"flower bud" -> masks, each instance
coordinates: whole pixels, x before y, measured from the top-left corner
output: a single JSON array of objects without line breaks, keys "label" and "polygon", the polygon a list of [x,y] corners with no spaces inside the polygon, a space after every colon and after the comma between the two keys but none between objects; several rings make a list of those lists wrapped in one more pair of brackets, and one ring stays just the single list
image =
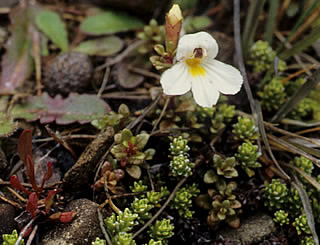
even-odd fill
[{"label": "flower bud", "polygon": [[171,53],[176,49],[178,42],[181,29],[182,25],[182,21],[183,19],[182,14],[180,8],[178,4],[174,4],[166,16],[165,26],[166,34],[166,44],[167,50],[170,54]]}]

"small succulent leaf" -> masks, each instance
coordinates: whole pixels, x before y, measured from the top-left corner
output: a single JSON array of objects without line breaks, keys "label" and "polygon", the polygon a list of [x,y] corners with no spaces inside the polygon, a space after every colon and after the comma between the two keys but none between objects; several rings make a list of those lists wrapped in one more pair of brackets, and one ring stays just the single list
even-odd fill
[{"label": "small succulent leaf", "polygon": [[145,151],[144,152],[145,156],[145,160],[152,160],[154,155],[155,155],[156,151],[155,149],[151,148],[150,148]]},{"label": "small succulent leaf", "polygon": [[108,37],[98,38],[96,39],[85,41],[81,43],[77,47],[72,50],[74,51],[84,53],[89,55],[102,56],[108,56],[113,55],[117,53],[122,49],[124,45],[123,41],[119,38],[115,36],[110,36]]},{"label": "small succulent leaf", "polygon": [[17,176],[15,175],[14,175],[10,177],[10,182],[11,186],[17,189],[25,192],[29,195],[31,194],[31,192],[27,190],[27,189],[22,186]]},{"label": "small succulent leaf", "polygon": [[60,218],[61,214],[61,212],[57,212],[49,216],[49,219],[52,220],[58,220]]},{"label": "small succulent leaf", "polygon": [[68,212],[64,212],[60,214],[59,221],[62,223],[70,223],[73,219],[75,217],[76,213],[75,211],[72,211]]},{"label": "small succulent leaf", "polygon": [[121,104],[118,109],[118,113],[124,116],[124,117],[128,117],[130,115],[130,111],[128,106],[125,104]]},{"label": "small succulent leaf", "polygon": [[19,137],[18,144],[18,149],[17,149],[20,159],[25,163],[26,163],[28,154],[30,157],[32,154],[32,130],[28,129],[25,129],[21,134]]},{"label": "small succulent leaf", "polygon": [[242,205],[241,204],[238,200],[235,200],[231,202],[231,206],[234,210],[235,209],[241,208]]},{"label": "small succulent leaf", "polygon": [[214,170],[208,170],[205,174],[203,180],[206,184],[210,184],[214,183],[218,180],[218,176],[216,174]]},{"label": "small succulent leaf", "polygon": [[80,30],[86,34],[95,35],[111,34],[114,33],[121,32],[143,28],[144,24],[142,21],[135,17],[123,13],[112,11],[107,11],[105,12],[99,13],[95,15],[86,17],[80,26]]},{"label": "small succulent leaf", "polygon": [[34,192],[29,195],[28,202],[26,208],[27,211],[30,212],[30,213],[33,219],[36,215],[38,210],[38,198],[36,193]]},{"label": "small succulent leaf", "polygon": [[133,178],[135,179],[139,179],[141,176],[141,168],[139,166],[135,165],[130,165],[126,167],[126,170],[129,175]]},{"label": "small succulent leaf", "polygon": [[145,159],[145,154],[142,152],[138,152],[134,155],[129,157],[128,160],[129,163],[138,165],[143,163],[143,162]]},{"label": "small succulent leaf", "polygon": [[121,142],[128,141],[126,142],[130,141],[133,136],[131,131],[128,129],[124,129],[123,131],[122,129],[121,136]]},{"label": "small succulent leaf", "polygon": [[201,195],[197,196],[196,200],[196,204],[201,208],[208,210],[210,210],[212,206],[211,205],[209,198],[210,198],[208,194],[199,194]]},{"label": "small succulent leaf", "polygon": [[47,196],[45,200],[45,212],[48,214],[50,211],[50,209],[53,203],[55,195],[57,192],[57,190],[53,190],[49,191]]},{"label": "small succulent leaf", "polygon": [[144,148],[148,141],[150,137],[150,135],[146,133],[143,133],[136,136],[136,141],[135,145],[137,146],[139,150],[142,150]]}]

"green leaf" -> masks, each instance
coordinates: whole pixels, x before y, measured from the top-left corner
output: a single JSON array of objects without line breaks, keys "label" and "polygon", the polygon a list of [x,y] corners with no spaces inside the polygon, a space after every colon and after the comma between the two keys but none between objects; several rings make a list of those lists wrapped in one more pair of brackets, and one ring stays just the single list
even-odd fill
[{"label": "green leaf", "polygon": [[145,146],[147,143],[149,139],[150,135],[146,133],[143,133],[136,136],[136,145],[140,151],[141,150],[142,150]]},{"label": "green leaf", "polygon": [[12,35],[10,39],[6,48],[6,52],[2,59],[1,65],[2,71],[0,79],[0,92],[10,92],[14,91],[17,87],[21,86],[26,79],[32,74],[33,68],[33,61],[31,55],[32,39],[31,22],[28,16],[28,13],[32,13],[33,9],[19,7],[11,11],[10,16],[11,25],[10,27]]},{"label": "green leaf", "polygon": [[121,142],[128,141],[130,141],[133,136],[131,131],[129,130],[131,129],[124,129],[123,131],[122,129],[121,136]]},{"label": "green leaf", "polygon": [[111,37],[106,37],[85,41],[79,44],[74,50],[75,51],[88,54],[89,55],[103,56],[107,56],[115,54],[120,51],[123,47],[123,41],[119,38],[115,36],[109,36]]},{"label": "green leaf", "polygon": [[141,152],[137,152],[136,154],[129,157],[128,162],[132,164],[136,164],[137,165],[142,164],[145,159],[145,154]]},{"label": "green leaf", "polygon": [[141,168],[139,166],[135,165],[129,165],[131,166],[127,166],[126,169],[127,173],[132,177],[136,179],[139,179],[141,176]]},{"label": "green leaf", "polygon": [[127,15],[128,14],[118,12],[108,11],[106,12],[100,13],[96,15],[85,18],[83,22],[81,23],[80,28],[82,32],[92,35],[98,35],[109,34],[126,31],[140,29],[138,28],[143,28],[144,24],[142,21],[135,17]]},{"label": "green leaf", "polygon": [[85,95],[87,94],[80,95],[70,94],[68,98],[63,98],[59,95],[53,98],[50,97],[47,93],[43,93],[42,96],[29,96],[23,104],[15,105],[12,110],[11,114],[13,118],[22,118],[31,121],[35,120],[40,119],[40,123],[50,123],[55,121],[58,124],[68,124],[76,122],[82,123],[86,123],[99,118],[103,117],[107,112],[107,106],[105,102],[94,95]]},{"label": "green leaf", "polygon": [[37,26],[41,31],[47,35],[50,40],[54,43],[63,51],[67,51],[69,45],[68,41],[66,28],[64,23],[58,14],[52,11],[47,10],[43,10],[39,12],[39,13],[36,17],[35,21]]},{"label": "green leaf", "polygon": [[0,112],[0,137],[6,137],[10,135],[18,128],[18,124],[13,122],[13,119],[9,116],[7,116],[4,112]]},{"label": "green leaf", "polygon": [[156,151],[155,149],[151,148],[148,149],[144,152],[145,156],[145,160],[152,160],[154,155],[155,155]]},{"label": "green leaf", "polygon": [[208,170],[205,174],[203,179],[205,183],[210,184],[214,183],[216,182],[218,178],[214,170]]}]

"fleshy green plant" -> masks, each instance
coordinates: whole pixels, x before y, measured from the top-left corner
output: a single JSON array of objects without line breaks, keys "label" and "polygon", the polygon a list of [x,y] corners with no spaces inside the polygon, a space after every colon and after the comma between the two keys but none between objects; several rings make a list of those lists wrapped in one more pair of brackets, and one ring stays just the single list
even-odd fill
[{"label": "fleshy green plant", "polygon": [[169,149],[171,153],[172,157],[172,159],[170,162],[170,167],[171,171],[174,176],[184,176],[186,177],[192,175],[192,168],[194,167],[194,163],[189,160],[189,156],[188,152],[190,149],[188,145],[187,146],[188,141],[180,136],[177,138],[173,138],[172,142],[170,143],[170,147]]},{"label": "fleshy green plant", "polygon": [[210,210],[207,218],[207,222],[211,227],[215,227],[222,221],[226,221],[230,226],[234,227],[238,227],[235,223],[239,223],[238,210],[240,212],[241,204],[236,198],[233,192],[237,187],[237,183],[233,181],[228,183],[222,179],[218,179],[215,184],[215,188],[209,189],[207,194],[202,194],[197,197],[196,203],[202,208]]},{"label": "fleshy green plant", "polygon": [[280,77],[275,77],[268,83],[264,86],[262,91],[258,92],[259,97],[261,98],[261,102],[262,108],[268,111],[275,111],[279,109],[281,105],[285,103],[287,96],[285,92],[285,88],[282,82],[281,83],[282,78]]},{"label": "fleshy green plant", "polygon": [[305,238],[301,240],[301,245],[314,245],[314,241],[312,236],[306,236]]},{"label": "fleshy green plant", "polygon": [[145,192],[148,188],[148,186],[143,184],[143,181],[141,180],[137,181],[136,180],[133,184],[133,186],[130,186],[130,190],[134,193],[140,193]]},{"label": "fleshy green plant", "polygon": [[248,176],[251,177],[255,175],[255,171],[251,169],[262,167],[261,166],[261,164],[256,160],[260,157],[261,153],[258,150],[258,146],[254,145],[250,142],[244,142],[243,144],[238,147],[238,153],[235,154],[236,159],[240,162],[240,166],[244,169]]},{"label": "fleshy green plant", "polygon": [[149,243],[145,245],[164,245],[164,244],[161,240],[159,241],[155,241],[154,239],[150,239],[152,240],[149,240]]},{"label": "fleshy green plant", "polygon": [[217,174],[220,175],[224,176],[226,178],[230,178],[237,177],[238,175],[238,173],[235,167],[237,164],[235,157],[229,157],[225,159],[224,159],[220,156],[216,154],[213,157],[213,166],[216,170]]},{"label": "fleshy green plant", "polygon": [[124,232],[120,232],[114,236],[112,240],[112,244],[115,245],[136,245],[136,243],[133,239],[133,235],[130,233]]},{"label": "fleshy green plant", "polygon": [[130,232],[133,228],[134,226],[138,224],[137,221],[138,215],[134,213],[127,208],[122,212],[121,212],[117,215],[114,213],[110,216],[105,219],[104,222],[108,231],[112,236],[113,237],[117,235],[118,233],[123,232]]},{"label": "fleshy green plant", "polygon": [[265,188],[264,195],[265,203],[264,201],[265,206],[269,207],[269,209],[283,209],[288,200],[288,189],[286,185],[282,183],[281,183],[279,179],[272,179],[272,182],[268,184]]},{"label": "fleshy green plant", "polygon": [[[274,62],[275,57],[276,53],[272,48],[267,41],[266,41],[259,40],[253,44],[249,51],[249,55],[247,63],[253,66],[253,70],[256,72],[263,72],[269,70]],[[278,70],[283,72],[286,68],[286,64],[283,60],[279,59],[278,60]]]},{"label": "fleshy green plant", "polygon": [[158,219],[155,224],[150,227],[149,233],[150,237],[156,240],[161,240],[159,241],[167,242],[165,241],[174,235],[173,229],[174,231],[174,226],[171,224],[169,219],[164,219],[160,221]]},{"label": "fleshy green plant", "polygon": [[288,213],[283,210],[279,210],[277,211],[276,211],[274,215],[274,219],[273,220],[281,226],[286,225],[290,224],[289,223]]},{"label": "fleshy green plant", "polygon": [[140,199],[136,198],[135,199],[131,204],[131,209],[133,212],[134,213],[138,215],[138,221],[143,224],[145,219],[146,220],[147,220],[151,218],[152,216],[150,212],[149,212],[154,206],[149,201],[149,199],[145,198]]},{"label": "fleshy green plant", "polygon": [[177,156],[182,155],[186,155],[190,149],[189,145],[188,147],[188,142],[187,140],[182,138],[182,136],[180,136],[176,138],[173,138],[172,142],[170,144],[170,148],[169,148],[172,155]]},{"label": "fleshy green plant", "polygon": [[297,217],[293,223],[293,225],[296,229],[298,235],[301,235],[303,233],[307,234],[311,234],[311,231],[309,226],[307,222],[307,218],[305,214],[301,214],[301,215]]},{"label": "fleshy green plant", "polygon": [[184,217],[187,218],[192,218],[194,211],[189,210],[192,206],[192,199],[197,196],[200,192],[199,188],[198,190],[198,185],[194,184],[193,185],[184,187],[177,191],[170,205],[171,208],[178,210],[179,215]]},{"label": "fleshy green plant", "polygon": [[92,245],[106,245],[106,240],[101,239],[97,237],[95,241],[90,244]]},{"label": "fleshy green plant", "polygon": [[302,156],[298,157],[295,157],[292,163],[297,167],[302,170],[309,175],[311,175],[313,169],[313,165],[312,161]]},{"label": "fleshy green plant", "polygon": [[232,131],[236,140],[250,141],[254,141],[259,137],[258,130],[255,124],[254,120],[251,119],[247,117],[238,117],[238,121],[237,123],[233,125],[233,129]]},{"label": "fleshy green plant", "polygon": [[225,220],[229,217],[235,216],[237,214],[236,213],[235,209],[239,207],[238,203],[228,200],[224,200],[222,201],[218,200],[214,200],[212,203],[212,208],[209,213],[207,220],[209,224],[209,225],[214,226],[220,222]]},{"label": "fleshy green plant", "polygon": [[184,155],[180,155],[178,156],[174,156],[172,160],[170,162],[170,167],[171,171],[174,176],[184,176],[186,177],[192,175],[192,168],[194,167],[194,163],[190,161],[188,157]]},{"label": "fleshy green plant", "polygon": [[[4,234],[2,235],[3,241],[3,245],[15,245],[17,241],[19,236],[16,230],[14,230],[13,229],[12,234]],[[24,240],[22,239],[19,243],[19,245],[23,245],[24,244]]]},{"label": "fleshy green plant", "polygon": [[289,113],[288,117],[293,119],[300,120],[301,120],[310,116],[312,116],[314,109],[314,107],[317,107],[318,105],[315,101],[310,98],[303,98],[300,103],[298,103],[296,107]]},{"label": "fleshy green plant", "polygon": [[301,212],[301,211],[303,207],[301,199],[298,191],[295,187],[291,186],[288,197],[288,206],[290,213],[289,211],[290,216],[294,217]]}]

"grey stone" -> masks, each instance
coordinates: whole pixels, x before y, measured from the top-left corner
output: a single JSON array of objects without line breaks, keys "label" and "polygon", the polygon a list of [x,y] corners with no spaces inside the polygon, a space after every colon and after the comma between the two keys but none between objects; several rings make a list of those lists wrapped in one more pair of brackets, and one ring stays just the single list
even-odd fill
[{"label": "grey stone", "polygon": [[241,220],[242,224],[238,229],[232,229],[230,228],[222,230],[219,234],[220,234],[226,239],[236,242],[241,242],[241,244],[251,244],[256,243],[260,241],[265,237],[269,236],[269,235],[277,230],[271,216],[265,214],[259,213]]},{"label": "grey stone", "polygon": [[[14,220],[16,214],[15,209],[12,205],[5,203],[0,203],[0,218],[1,216],[0,225],[0,234],[11,234],[14,229],[16,229],[16,224]],[[0,236],[0,244],[2,244],[2,236]]]},{"label": "grey stone", "polygon": [[97,238],[95,237],[103,237],[101,229],[99,225],[99,221],[97,212],[98,204],[95,203],[87,199],[79,199],[71,202],[67,205],[65,211],[76,211],[76,215],[72,221],[73,222],[63,224],[58,222],[54,225],[52,229],[45,234],[41,244],[46,245],[61,245],[65,244],[72,245],[76,245],[89,244]]}]

